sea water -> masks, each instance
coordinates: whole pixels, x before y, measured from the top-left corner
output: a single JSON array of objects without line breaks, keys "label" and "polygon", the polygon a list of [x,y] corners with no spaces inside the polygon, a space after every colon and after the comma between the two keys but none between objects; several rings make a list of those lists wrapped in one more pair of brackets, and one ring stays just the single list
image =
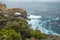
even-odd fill
[{"label": "sea water", "polygon": [[38,30],[39,30],[43,33],[47,34],[60,35],[60,3],[54,2],[22,2],[24,3],[20,2],[9,2],[5,1],[1,3],[5,3],[6,4],[8,8],[22,8],[26,10],[29,15],[30,13],[30,16],[28,18],[32,19],[31,20],[27,22],[30,24],[31,24],[33,29],[36,29],[38,26]]}]

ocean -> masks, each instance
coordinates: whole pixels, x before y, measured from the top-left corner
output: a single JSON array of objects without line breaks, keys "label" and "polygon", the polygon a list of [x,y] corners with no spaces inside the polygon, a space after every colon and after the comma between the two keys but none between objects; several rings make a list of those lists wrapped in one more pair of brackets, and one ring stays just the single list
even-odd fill
[{"label": "ocean", "polygon": [[60,3],[54,2],[9,2],[3,1],[5,2],[1,2],[6,4],[8,8],[22,8],[26,10],[29,16],[30,15],[28,18],[31,18],[31,20],[27,22],[30,24],[31,24],[32,27],[30,28],[36,29],[36,28],[42,32],[42,33],[56,35],[60,35],[60,30],[59,32],[60,28]]}]

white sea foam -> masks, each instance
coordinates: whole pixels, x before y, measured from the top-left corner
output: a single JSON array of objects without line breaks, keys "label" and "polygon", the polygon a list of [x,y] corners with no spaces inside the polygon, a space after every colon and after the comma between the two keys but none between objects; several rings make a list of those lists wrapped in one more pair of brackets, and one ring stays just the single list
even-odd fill
[{"label": "white sea foam", "polygon": [[[40,25],[43,25],[43,22],[45,23],[45,21],[43,21],[42,24],[39,24],[40,20],[36,19],[39,18],[43,18],[40,16],[31,15],[27,18],[30,18],[32,20],[27,22],[30,24],[31,24],[33,29],[36,29],[37,26],[39,31],[40,30],[42,33],[49,34],[56,35],[60,36],[60,35],[56,33],[51,30],[46,29]],[[57,20],[59,19],[58,17]]]},{"label": "white sea foam", "polygon": [[27,17],[33,19],[37,18],[41,18],[41,16],[30,15],[30,16]]},{"label": "white sea foam", "polygon": [[21,13],[17,12],[16,11],[15,15],[21,15]]},{"label": "white sea foam", "polygon": [[59,20],[59,17],[57,17],[56,20]]}]

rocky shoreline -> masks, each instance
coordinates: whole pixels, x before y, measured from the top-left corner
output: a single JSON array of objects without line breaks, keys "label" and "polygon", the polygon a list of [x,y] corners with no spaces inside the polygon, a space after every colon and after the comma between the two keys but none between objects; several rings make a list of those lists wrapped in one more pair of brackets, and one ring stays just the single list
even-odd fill
[{"label": "rocky shoreline", "polygon": [[[7,8],[5,4],[1,4],[0,2],[0,16],[1,14],[4,15],[6,17],[14,17],[12,16],[16,17],[14,16],[19,16],[25,19],[27,18],[27,14],[26,10],[18,8],[8,9]],[[53,35],[49,34],[45,34],[46,36],[46,38],[44,39],[41,40],[60,40],[60,36]],[[13,14],[18,12],[22,14],[20,15],[14,15],[16,14]],[[36,40],[40,40],[38,39],[36,39]],[[27,40],[29,40],[28,38]],[[35,40],[35,39],[34,39],[34,40]]]},{"label": "rocky shoreline", "polygon": [[46,39],[44,40],[60,40],[60,36],[50,34],[46,34]]}]

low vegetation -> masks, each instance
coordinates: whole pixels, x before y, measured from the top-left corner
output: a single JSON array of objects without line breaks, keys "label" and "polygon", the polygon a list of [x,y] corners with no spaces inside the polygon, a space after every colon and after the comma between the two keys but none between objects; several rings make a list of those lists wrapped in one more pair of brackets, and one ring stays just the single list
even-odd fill
[{"label": "low vegetation", "polygon": [[45,35],[41,33],[42,32],[38,30],[34,30],[31,28],[30,27],[28,24],[28,22],[24,19],[23,18],[11,17],[8,18],[3,16],[0,16],[0,40],[5,40],[3,39],[8,40],[36,40],[37,39],[38,40],[45,39]]}]

